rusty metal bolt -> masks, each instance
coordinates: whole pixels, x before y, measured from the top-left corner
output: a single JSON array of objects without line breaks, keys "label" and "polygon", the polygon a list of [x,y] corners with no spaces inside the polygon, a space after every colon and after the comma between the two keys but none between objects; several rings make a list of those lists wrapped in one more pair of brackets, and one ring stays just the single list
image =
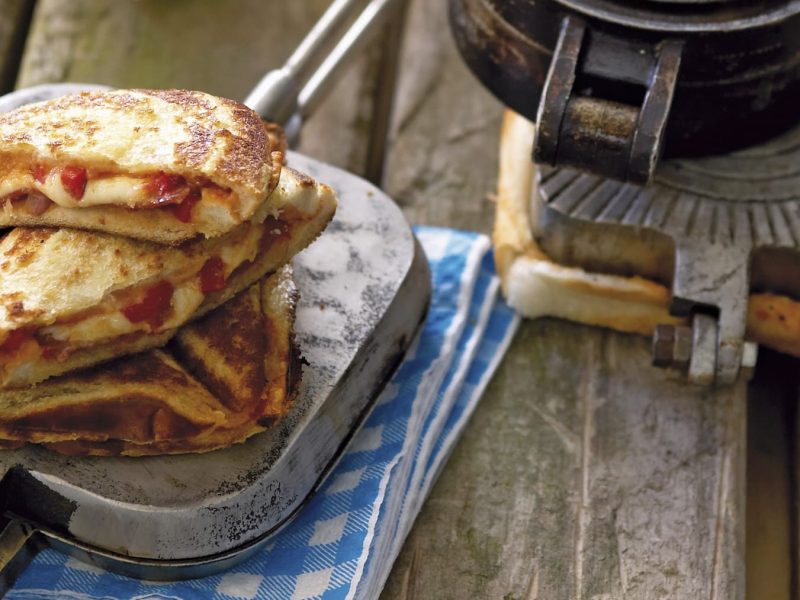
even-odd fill
[{"label": "rusty metal bolt", "polygon": [[675,326],[662,324],[656,326],[653,338],[652,351],[652,365],[660,367],[668,367],[672,365],[674,354]]},{"label": "rusty metal bolt", "polygon": [[656,326],[653,338],[652,353],[652,365],[660,367],[686,367],[689,363],[691,356],[693,335],[691,327],[682,325],[678,326],[666,324]]}]

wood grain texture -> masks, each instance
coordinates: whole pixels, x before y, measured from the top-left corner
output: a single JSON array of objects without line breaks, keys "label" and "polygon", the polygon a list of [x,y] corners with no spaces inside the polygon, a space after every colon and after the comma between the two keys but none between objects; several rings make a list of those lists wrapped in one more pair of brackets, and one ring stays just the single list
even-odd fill
[{"label": "wood grain texture", "polygon": [[[555,600],[622,600],[666,598],[742,599],[744,592],[744,510],[745,386],[713,393],[686,386],[678,376],[650,367],[648,340],[552,320],[525,323],[407,539],[382,596],[385,600],[487,598]],[[416,0],[411,7],[404,49],[396,112],[384,184],[414,222],[490,231],[494,207],[487,199],[495,185],[500,106],[467,71],[448,36],[444,4]]]},{"label": "wood grain texture", "polygon": [[[94,82],[119,87],[170,87],[196,89],[236,99],[243,98],[267,70],[280,66],[328,5],[328,0],[308,0],[285,2],[194,0],[118,2],[113,0],[40,0],[37,4],[17,87],[57,81]],[[371,47],[348,72],[319,111],[306,125],[299,151],[358,173],[365,170],[377,65],[379,52]]]},{"label": "wood grain texture", "polygon": [[495,184],[497,169],[497,144],[502,113],[499,103],[477,83],[462,62],[450,37],[446,13],[446,3],[415,0],[410,5],[401,59],[401,66],[383,186],[401,205],[412,222],[478,230],[486,233],[490,231],[494,207],[490,200]]},{"label": "wood grain texture", "polygon": [[762,349],[756,374],[749,391],[748,414],[746,528],[746,598],[761,600],[785,600],[798,597],[797,572],[797,474],[798,398],[800,380],[797,359],[771,351]]},{"label": "wood grain texture", "polygon": [[33,0],[0,0],[0,94],[13,89],[25,40],[27,35],[33,6]]},{"label": "wood grain texture", "polygon": [[648,366],[648,345],[645,339],[552,320],[525,323],[411,532],[383,595],[387,599],[416,598],[510,598],[534,600],[689,598],[730,599],[743,598],[743,461],[744,385],[717,394],[687,387],[671,374]]},{"label": "wood grain texture", "polygon": [[760,381],[752,386],[748,411],[747,494],[746,517],[746,584],[747,598],[762,600],[788,600],[791,596],[791,496],[789,435],[793,427],[789,409],[796,399],[795,394],[787,394],[787,389],[778,378],[771,381]]}]

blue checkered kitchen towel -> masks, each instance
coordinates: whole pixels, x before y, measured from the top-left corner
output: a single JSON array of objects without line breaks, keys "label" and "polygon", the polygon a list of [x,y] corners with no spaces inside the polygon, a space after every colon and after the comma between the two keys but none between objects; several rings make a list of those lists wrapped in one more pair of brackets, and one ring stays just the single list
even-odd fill
[{"label": "blue checkered kitchen towel", "polygon": [[75,600],[148,599],[333,599],[377,597],[424,500],[507,347],[518,323],[518,317],[499,299],[489,242],[485,235],[428,227],[415,229],[430,262],[433,281],[432,305],[424,328],[362,428],[322,488],[291,524],[278,533],[260,553],[229,571],[205,578],[168,584],[134,580],[105,571],[50,550],[41,551],[6,597],[15,600],[66,598]]}]

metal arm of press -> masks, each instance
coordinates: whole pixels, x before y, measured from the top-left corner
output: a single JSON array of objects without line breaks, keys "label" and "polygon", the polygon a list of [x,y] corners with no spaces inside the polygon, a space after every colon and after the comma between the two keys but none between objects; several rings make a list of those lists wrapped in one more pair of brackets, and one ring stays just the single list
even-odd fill
[{"label": "metal arm of press", "polygon": [[[313,113],[337,79],[342,70],[365,45],[373,34],[395,14],[403,0],[372,0],[364,6],[364,0],[335,0],[281,68],[270,71],[262,78],[245,100],[245,104],[261,115],[264,119],[283,124],[290,143],[296,138],[303,120]],[[342,33],[343,26],[359,8],[363,8],[349,28]],[[338,42],[331,47],[338,37]]]}]

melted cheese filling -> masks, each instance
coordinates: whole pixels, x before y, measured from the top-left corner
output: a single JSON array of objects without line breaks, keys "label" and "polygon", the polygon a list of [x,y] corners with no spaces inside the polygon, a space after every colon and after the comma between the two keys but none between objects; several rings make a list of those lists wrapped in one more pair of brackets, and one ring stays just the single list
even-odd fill
[{"label": "melted cheese filling", "polygon": [[[0,180],[0,198],[23,191],[36,190],[48,197],[53,203],[66,208],[87,207],[111,204],[125,206],[129,208],[155,208],[153,194],[146,189],[150,178],[146,176],[137,177],[121,175],[107,176],[88,180],[83,195],[80,199],[74,198],[64,186],[61,180],[60,170],[56,168],[51,170],[42,183],[36,180],[28,171],[16,171],[8,174]],[[201,188],[201,200],[211,202],[220,200],[219,194],[205,188]]]}]

